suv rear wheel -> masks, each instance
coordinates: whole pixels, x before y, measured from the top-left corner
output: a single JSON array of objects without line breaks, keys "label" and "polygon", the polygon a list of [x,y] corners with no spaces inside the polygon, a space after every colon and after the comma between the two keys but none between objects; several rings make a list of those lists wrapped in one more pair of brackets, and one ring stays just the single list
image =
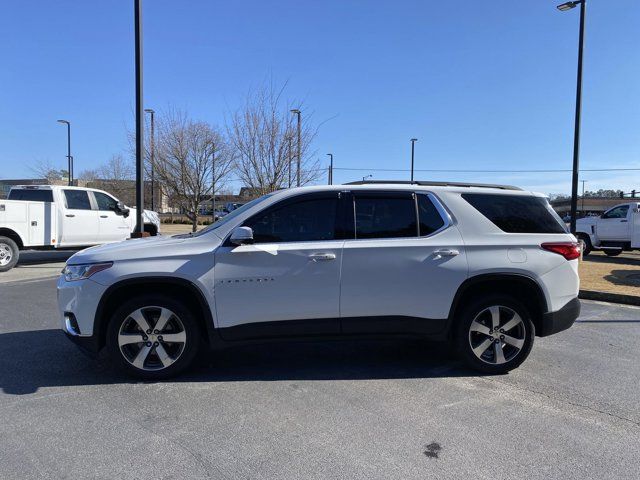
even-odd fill
[{"label": "suv rear wheel", "polygon": [[201,340],[199,329],[192,312],[180,301],[157,295],[146,295],[131,300],[120,307],[111,318],[107,333],[107,347],[111,357],[119,367],[131,374],[146,379],[163,379],[177,374],[187,368],[192,362],[198,351]]},{"label": "suv rear wheel", "polygon": [[474,300],[464,309],[458,318],[458,328],[456,338],[457,349],[467,365],[474,369],[487,373],[494,374],[505,373],[519,366],[528,356],[533,345],[535,330],[528,309],[514,298],[504,295],[497,295]]}]

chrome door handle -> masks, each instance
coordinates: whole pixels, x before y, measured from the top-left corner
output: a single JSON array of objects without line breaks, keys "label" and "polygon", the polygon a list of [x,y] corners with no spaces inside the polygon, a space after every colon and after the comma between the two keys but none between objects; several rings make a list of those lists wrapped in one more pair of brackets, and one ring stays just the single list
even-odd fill
[{"label": "chrome door handle", "polygon": [[318,254],[313,254],[309,255],[310,259],[315,262],[320,261],[327,261],[336,259],[336,255],[332,253],[316,253]]},{"label": "chrome door handle", "polygon": [[436,259],[444,257],[451,257],[459,255],[459,250],[455,249],[440,249],[433,252]]}]

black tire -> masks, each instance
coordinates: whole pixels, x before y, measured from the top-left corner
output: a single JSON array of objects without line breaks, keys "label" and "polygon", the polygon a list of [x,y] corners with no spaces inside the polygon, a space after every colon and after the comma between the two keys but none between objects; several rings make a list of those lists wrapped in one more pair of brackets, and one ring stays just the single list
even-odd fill
[{"label": "black tire", "polygon": [[[535,330],[529,310],[520,302],[510,296],[497,294],[472,299],[464,309],[458,314],[456,319],[457,325],[455,339],[456,349],[459,355],[470,368],[489,374],[503,374],[520,366],[528,356],[532,348],[535,335]],[[507,326],[510,321],[518,321],[512,312],[516,313],[522,321],[515,327],[511,327],[507,332],[498,331],[490,334],[471,330],[475,319],[483,327],[491,328],[492,312],[491,307],[498,307],[498,316],[501,320],[500,325]],[[473,345],[486,357],[481,358],[474,352]],[[498,347],[505,360],[503,364],[499,359]],[[518,348],[506,342],[522,344]],[[507,337],[511,340],[506,341],[502,340]],[[476,324],[473,328],[479,328]],[[484,348],[488,341],[488,347]]]},{"label": "black tire", "polygon": [[158,230],[156,226],[152,224],[144,224],[144,231],[149,233],[151,237],[152,236],[157,236]]},{"label": "black tire", "polygon": [[593,247],[589,236],[585,234],[577,234],[578,240],[582,241],[584,245],[582,254],[585,256],[589,255],[593,249]]},{"label": "black tire", "polygon": [[612,257],[614,257],[619,255],[622,253],[622,249],[617,250],[605,249],[604,252],[607,256]]},{"label": "black tire", "polygon": [[[179,300],[156,294],[150,294],[134,298],[122,305],[113,315],[108,325],[106,343],[110,357],[117,366],[129,374],[147,380],[156,380],[170,378],[180,373],[191,365],[199,350],[203,341],[200,328],[192,311]],[[160,309],[168,309],[172,314],[165,327],[157,338],[152,329],[157,325]],[[152,332],[142,332],[137,321],[131,316],[140,308]],[[120,347],[119,338],[121,333],[132,337],[140,335],[141,341]],[[142,369],[132,364],[136,357],[136,348],[139,354],[146,346],[148,353],[142,363]],[[170,342],[163,341],[162,334],[166,336],[183,334],[185,340],[183,344]],[[158,352],[158,344],[162,345],[162,351],[172,363],[166,367]]]},{"label": "black tire", "polygon": [[17,245],[11,238],[0,236],[0,272],[8,271],[15,267],[18,262],[19,258],[19,249]]}]

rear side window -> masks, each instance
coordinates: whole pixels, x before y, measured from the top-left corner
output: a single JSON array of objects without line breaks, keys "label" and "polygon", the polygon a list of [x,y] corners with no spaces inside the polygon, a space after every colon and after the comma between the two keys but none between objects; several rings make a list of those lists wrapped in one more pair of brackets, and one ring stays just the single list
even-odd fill
[{"label": "rear side window", "polygon": [[463,198],[494,224],[503,231],[509,233],[545,233],[549,234],[566,233],[566,228],[554,212],[545,198],[532,196],[514,195],[475,194],[462,194]]},{"label": "rear side window", "polygon": [[402,196],[355,196],[356,239],[415,237],[418,235],[416,216],[416,204],[412,195]]},{"label": "rear side window", "polygon": [[87,210],[91,210],[91,205],[87,191],[79,190],[64,190],[64,193],[66,201],[66,205],[68,209]]},{"label": "rear side window", "polygon": [[277,206],[248,220],[245,225],[252,228],[255,243],[320,241],[325,240],[332,240],[336,238],[335,230],[338,201],[337,196],[332,198],[322,198],[302,200],[279,207]]},{"label": "rear side window", "polygon": [[10,200],[34,201],[37,202],[53,202],[52,190],[28,189],[14,189],[10,191],[8,198]]},{"label": "rear side window", "polygon": [[425,236],[429,235],[443,227],[445,223],[442,217],[429,197],[423,194],[417,194],[419,222],[419,232],[420,236]]}]

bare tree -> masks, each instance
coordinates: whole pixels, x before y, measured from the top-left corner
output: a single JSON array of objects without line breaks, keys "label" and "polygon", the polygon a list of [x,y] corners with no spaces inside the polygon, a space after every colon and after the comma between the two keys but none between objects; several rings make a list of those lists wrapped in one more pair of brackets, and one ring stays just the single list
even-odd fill
[{"label": "bare tree", "polygon": [[[244,184],[260,194],[264,194],[289,186],[289,167],[293,178],[297,176],[297,127],[296,120],[290,112],[292,108],[301,106],[283,101],[282,96],[286,84],[279,90],[275,90],[270,84],[248,94],[244,105],[232,115],[227,125],[227,133],[234,156],[234,161],[237,175]],[[301,184],[307,184],[317,179],[322,173],[318,162],[311,159],[313,154],[310,150],[311,143],[317,132],[310,124],[311,116],[303,113],[301,132]]]},{"label": "bare tree", "polygon": [[164,187],[171,200],[182,208],[192,223],[193,232],[197,227],[198,213],[203,202],[212,195],[214,182],[217,188],[223,188],[232,166],[232,158],[224,138],[219,132],[207,123],[189,119],[185,112],[173,112],[156,116],[156,139],[154,168],[156,177]]},{"label": "bare tree", "polygon": [[49,160],[39,160],[29,167],[29,168],[34,175],[47,180],[50,183],[54,181],[68,181],[68,170],[64,169],[56,169],[53,163]]}]

